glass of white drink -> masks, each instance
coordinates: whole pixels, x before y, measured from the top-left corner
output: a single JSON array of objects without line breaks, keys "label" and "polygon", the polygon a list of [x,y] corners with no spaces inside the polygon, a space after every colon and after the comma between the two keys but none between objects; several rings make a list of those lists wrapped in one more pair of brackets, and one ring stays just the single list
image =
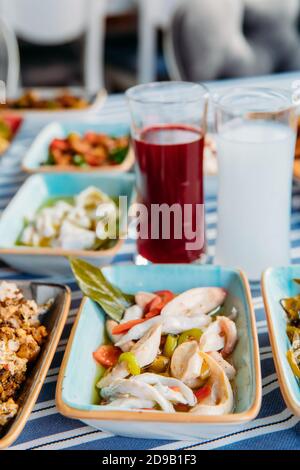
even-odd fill
[{"label": "glass of white drink", "polygon": [[251,280],[259,279],[262,271],[269,267],[289,264],[290,233],[291,192],[297,121],[291,94],[285,91],[265,88],[235,88],[218,97],[215,102],[215,119],[217,138],[219,172],[218,193],[218,229],[215,260],[216,264],[238,266],[246,271]]}]

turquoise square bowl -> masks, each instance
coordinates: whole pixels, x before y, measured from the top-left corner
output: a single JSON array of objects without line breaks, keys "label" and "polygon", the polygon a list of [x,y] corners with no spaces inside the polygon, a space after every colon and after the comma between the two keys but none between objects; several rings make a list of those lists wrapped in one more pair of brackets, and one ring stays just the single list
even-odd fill
[{"label": "turquoise square bowl", "polygon": [[[94,251],[88,250],[66,250],[59,248],[47,248],[16,246],[16,242],[24,226],[24,218],[36,212],[47,199],[55,197],[74,196],[91,185],[100,189],[110,196],[118,197],[122,195],[127,197],[128,209],[133,201],[135,190],[135,175],[122,173],[106,174],[57,173],[59,174],[38,174],[30,176],[22,186],[4,211],[0,220],[0,258],[13,267],[24,272],[42,275],[71,274],[67,256],[75,256],[85,259],[90,262],[101,266],[109,264],[122,245],[124,239],[119,239],[111,249]],[[121,214],[120,227],[125,229],[125,214]]]},{"label": "turquoise square bowl", "polygon": [[[43,128],[33,141],[26,154],[22,163],[22,167],[25,172],[32,173],[54,173],[61,172],[66,170],[59,166],[49,165],[43,165],[48,159],[49,146],[54,138],[64,138],[73,131],[81,135],[89,131],[106,134],[117,137],[131,134],[129,124],[123,123],[112,123],[114,124],[101,123],[94,119],[87,119],[83,122],[52,122]],[[115,165],[108,165],[100,167],[90,167],[84,168],[71,165],[66,168],[68,172],[82,173],[109,172],[124,172],[129,170],[132,166],[134,162],[134,156],[133,149],[130,147],[126,157],[121,164]]]},{"label": "turquoise square bowl", "polygon": [[90,299],[84,299],[78,313],[67,347],[59,375],[56,394],[57,407],[62,414],[72,418],[77,418],[93,426],[119,435],[167,439],[203,439],[240,428],[255,417],[259,411],[261,400],[261,380],[258,344],[254,313],[248,282],[243,273],[237,270],[212,266],[186,265],[152,265],[146,266],[118,265],[103,268],[104,274],[112,283],[127,292],[134,293],[141,290],[152,291],[166,289],[179,293],[194,287],[205,286],[218,286],[229,290],[226,302],[228,308],[234,306],[239,310],[236,322],[238,331],[238,343],[233,355],[233,361],[237,371],[235,383],[235,409],[233,413],[223,416],[197,416],[186,413],[169,413],[145,411],[107,411],[97,404],[95,397],[95,383],[97,376],[97,366],[91,354],[104,342],[105,316],[101,308]]},{"label": "turquoise square bowl", "polygon": [[300,278],[300,265],[294,265],[294,266],[270,268],[264,272],[262,279],[262,289],[269,331],[270,340],[272,348],[275,365],[281,391],[287,406],[296,416],[300,416],[300,382],[293,373],[287,359],[286,354],[290,346],[286,332],[287,318],[285,313],[280,304],[281,298],[291,297],[300,294],[300,286],[293,282],[293,278]]}]

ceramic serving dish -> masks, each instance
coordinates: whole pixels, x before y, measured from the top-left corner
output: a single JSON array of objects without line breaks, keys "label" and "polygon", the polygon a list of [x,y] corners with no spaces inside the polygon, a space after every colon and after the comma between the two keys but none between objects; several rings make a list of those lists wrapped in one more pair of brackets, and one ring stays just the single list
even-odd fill
[{"label": "ceramic serving dish", "polygon": [[287,405],[295,415],[300,416],[300,381],[297,380],[291,369],[286,356],[287,351],[290,347],[289,341],[286,332],[287,319],[284,311],[279,302],[282,298],[294,296],[300,293],[300,286],[293,282],[293,278],[300,278],[300,265],[286,267],[270,268],[263,273],[262,280],[262,290],[267,319],[272,350],[280,387],[284,399]]},{"label": "ceramic serving dish", "polygon": [[69,133],[74,132],[81,134],[91,131],[99,133],[104,133],[115,137],[129,135],[130,131],[129,126],[123,123],[106,124],[102,124],[94,120],[86,120],[83,122],[63,123],[53,122],[47,125],[37,136],[28,150],[23,161],[22,166],[24,171],[31,173],[41,172],[46,173],[55,173],[64,171],[73,172],[103,172],[128,171],[132,166],[134,162],[134,153],[132,148],[130,147],[126,157],[122,163],[117,165],[108,165],[100,167],[94,167],[82,168],[71,165],[66,168],[60,166],[50,165],[42,165],[48,159],[48,151],[50,143],[56,138],[65,138]]},{"label": "ceramic serving dish", "polygon": [[28,372],[26,380],[22,386],[17,401],[19,405],[19,409],[16,416],[0,432],[0,449],[8,448],[18,437],[22,431],[31,412],[39,394],[52,360],[64,326],[69,310],[71,299],[70,291],[68,287],[56,284],[22,282],[16,281],[17,285],[22,289],[26,298],[31,298],[41,304],[45,302],[50,298],[54,298],[54,303],[50,309],[44,314],[40,318],[42,324],[46,325],[49,334],[36,361],[30,371]]},{"label": "ceramic serving dish", "polygon": [[[100,189],[110,196],[116,197],[120,195],[127,196],[128,209],[134,197],[134,175],[122,173],[108,174],[79,174],[60,173],[58,174],[38,174],[30,176],[22,186],[4,211],[0,220],[0,258],[13,267],[24,272],[46,275],[65,274],[71,273],[67,256],[74,256],[82,258],[99,266],[109,264],[124,242],[123,238],[118,240],[115,245],[110,249],[94,251],[90,250],[66,250],[59,248],[48,248],[17,246],[16,242],[23,228],[26,215],[35,213],[45,201],[54,197],[73,196],[90,186],[94,186]],[[126,214],[122,213],[120,219],[121,231],[125,223]]]},{"label": "ceramic serving dish", "polygon": [[[76,87],[68,87],[68,92],[77,96],[81,96],[87,100],[88,106],[84,108],[56,109],[34,109],[28,108],[21,109],[7,108],[4,112],[15,113],[24,117],[41,121],[52,119],[53,120],[57,119],[61,120],[68,119],[82,119],[82,117],[88,113],[93,113],[98,111],[103,105],[107,97],[107,93],[105,89],[101,89],[96,95],[88,96],[83,90]],[[65,90],[56,87],[48,88],[38,87],[30,90],[36,91],[41,98],[51,99],[60,94]],[[17,98],[23,95],[26,89],[21,89],[16,96],[12,96],[9,98]]]},{"label": "ceramic serving dish", "polygon": [[169,289],[178,293],[194,287],[205,286],[218,286],[228,289],[229,294],[226,301],[228,308],[235,306],[239,312],[237,320],[238,342],[233,355],[233,359],[237,372],[235,388],[235,409],[233,413],[223,416],[197,416],[186,413],[168,413],[148,411],[107,411],[97,405],[97,395],[95,385],[97,378],[97,366],[92,357],[92,353],[104,341],[104,313],[98,305],[89,299],[84,299],[78,313],[67,347],[58,379],[56,394],[56,401],[59,411],[66,416],[79,419],[92,426],[123,436],[169,439],[204,439],[224,433],[232,432],[254,418],[259,411],[261,400],[261,382],[258,344],[254,314],[248,282],[243,273],[235,270],[213,266],[183,265],[152,265],[148,266],[119,265],[103,268],[104,275],[115,285],[127,292],[134,293],[141,290],[152,291],[160,289]]}]

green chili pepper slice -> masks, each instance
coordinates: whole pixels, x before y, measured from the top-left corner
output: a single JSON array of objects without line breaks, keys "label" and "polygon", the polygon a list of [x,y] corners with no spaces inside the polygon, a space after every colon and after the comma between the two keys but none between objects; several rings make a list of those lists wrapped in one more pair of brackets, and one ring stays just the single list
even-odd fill
[{"label": "green chili pepper slice", "polygon": [[193,328],[182,333],[179,337],[178,341],[178,345],[182,344],[183,343],[192,339],[199,340],[203,333],[202,330],[201,330],[197,328]]},{"label": "green chili pepper slice", "polygon": [[139,365],[135,355],[131,352],[125,352],[121,354],[118,361],[119,363],[124,362],[125,362],[129,372],[130,372],[131,375],[138,375],[141,373],[141,369]]},{"label": "green chili pepper slice", "polygon": [[294,375],[300,379],[300,368],[297,362],[296,361],[294,353],[292,349],[289,349],[287,353],[287,359],[294,374]]},{"label": "green chili pepper slice", "polygon": [[176,349],[178,340],[178,336],[176,334],[176,336],[169,334],[167,337],[166,341],[164,346],[163,353],[165,357],[171,358],[175,349]]}]

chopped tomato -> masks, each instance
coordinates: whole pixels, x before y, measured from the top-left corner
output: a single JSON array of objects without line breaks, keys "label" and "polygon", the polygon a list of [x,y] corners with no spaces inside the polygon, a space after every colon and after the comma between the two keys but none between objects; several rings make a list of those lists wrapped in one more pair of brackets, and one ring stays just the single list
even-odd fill
[{"label": "chopped tomato", "polygon": [[134,326],[145,321],[145,319],[137,319],[135,320],[131,320],[125,323],[120,324],[113,328],[112,333],[112,334],[116,335],[124,333],[128,331]]},{"label": "chopped tomato", "polygon": [[65,151],[69,149],[69,143],[64,139],[59,139],[57,138],[53,140],[50,145],[50,150],[58,149],[61,150]]},{"label": "chopped tomato", "polygon": [[190,408],[188,405],[179,403],[175,405],[174,406],[175,410],[178,412],[188,412]]},{"label": "chopped tomato", "polygon": [[4,116],[4,120],[9,126],[14,135],[17,130],[18,130],[22,122],[22,118],[18,116],[11,114],[13,115],[6,115]]},{"label": "chopped tomato", "polygon": [[198,390],[194,392],[194,394],[196,397],[198,402],[202,402],[201,401],[209,396],[211,392],[211,386],[207,384],[208,385],[206,385],[202,387]]},{"label": "chopped tomato", "polygon": [[143,318],[148,319],[152,318],[159,315],[160,315],[161,310],[159,308],[155,308],[151,310],[145,315],[145,317]]},{"label": "chopped tomato", "polygon": [[118,359],[122,351],[117,347],[113,345],[101,345],[94,353],[93,351],[93,356],[96,361],[100,364],[106,367],[112,367],[116,365],[118,361]]},{"label": "chopped tomato", "polygon": [[156,296],[154,299],[153,299],[146,305],[145,310],[146,313],[150,312],[155,309],[157,309],[161,311],[163,307],[175,297],[173,293],[171,291],[167,290],[161,290],[163,291],[159,291],[155,292]]},{"label": "chopped tomato", "polygon": [[145,308],[145,312],[147,313],[161,304],[161,300],[159,296],[155,296],[150,302],[148,302]]},{"label": "chopped tomato", "polygon": [[162,301],[166,303],[173,299],[175,296],[171,291],[167,290],[162,290],[160,291],[156,291],[155,294],[159,296],[162,300]]}]

